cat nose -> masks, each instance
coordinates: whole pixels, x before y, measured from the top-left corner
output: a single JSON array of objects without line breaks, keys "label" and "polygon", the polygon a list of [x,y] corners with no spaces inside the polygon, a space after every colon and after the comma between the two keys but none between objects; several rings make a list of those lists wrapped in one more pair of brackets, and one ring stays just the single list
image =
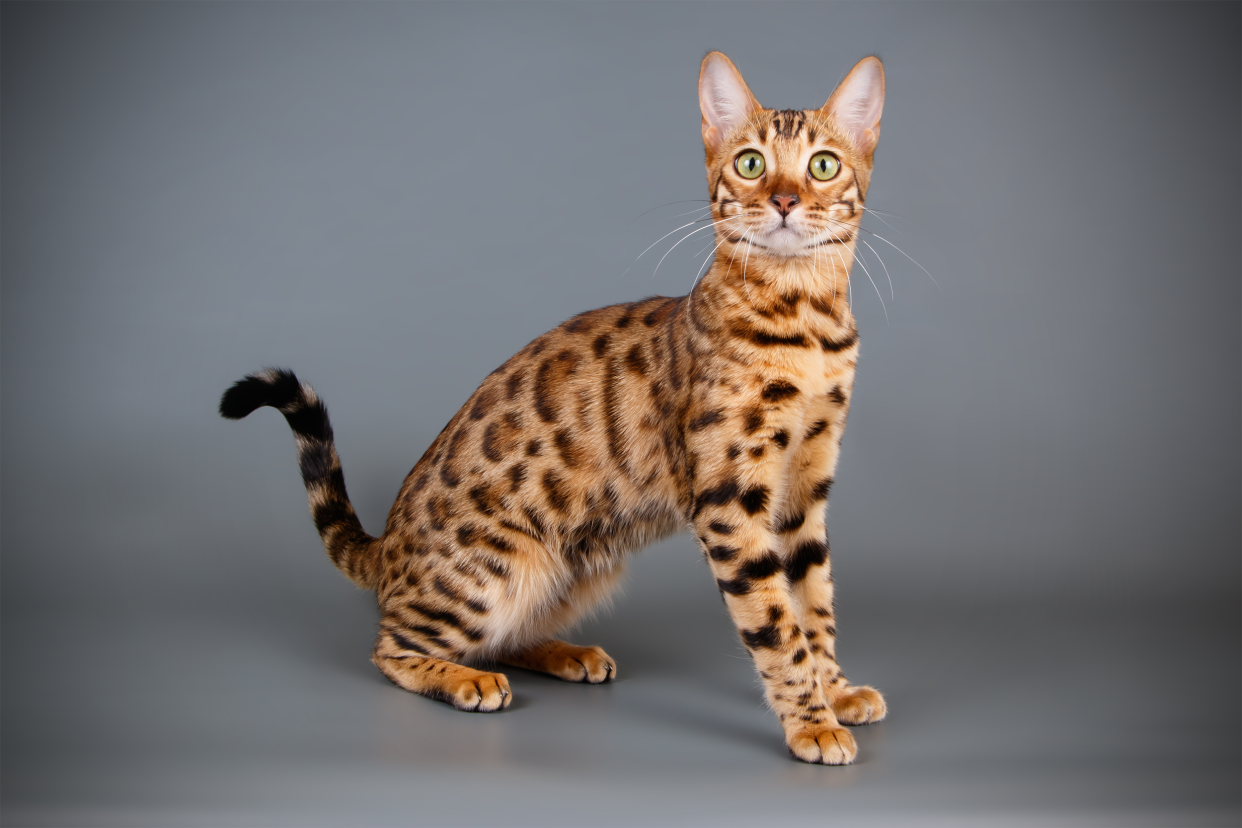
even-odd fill
[{"label": "cat nose", "polygon": [[793,206],[801,202],[797,195],[779,195],[773,195],[769,200],[774,205],[783,217],[787,217]]}]

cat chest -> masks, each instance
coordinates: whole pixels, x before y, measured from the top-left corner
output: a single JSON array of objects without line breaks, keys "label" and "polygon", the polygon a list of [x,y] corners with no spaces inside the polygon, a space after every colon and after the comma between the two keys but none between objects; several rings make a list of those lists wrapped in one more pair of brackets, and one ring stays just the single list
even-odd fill
[{"label": "cat chest", "polygon": [[826,406],[837,408],[847,405],[847,395],[853,384],[857,351],[856,347],[841,352],[825,353],[817,352],[781,355],[780,359],[766,360],[756,365],[748,384],[752,392],[768,403],[784,403],[790,407],[805,407],[818,410]]}]

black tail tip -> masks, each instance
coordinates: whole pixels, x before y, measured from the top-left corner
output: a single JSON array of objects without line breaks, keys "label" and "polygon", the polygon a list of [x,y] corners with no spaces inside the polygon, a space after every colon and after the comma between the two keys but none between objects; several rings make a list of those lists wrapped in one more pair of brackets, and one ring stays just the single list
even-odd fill
[{"label": "black tail tip", "polygon": [[269,369],[262,372],[249,375],[237,382],[223,394],[219,406],[219,413],[225,418],[235,420],[242,419],[260,407],[278,404],[288,397],[290,386],[294,389],[299,388],[299,383],[295,375],[290,371],[282,369]]}]

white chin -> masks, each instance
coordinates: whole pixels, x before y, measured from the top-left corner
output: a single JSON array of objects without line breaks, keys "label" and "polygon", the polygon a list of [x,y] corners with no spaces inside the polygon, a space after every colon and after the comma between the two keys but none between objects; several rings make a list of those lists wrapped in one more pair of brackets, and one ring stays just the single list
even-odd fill
[{"label": "white chin", "polygon": [[801,254],[806,245],[806,241],[802,234],[788,227],[779,227],[772,231],[764,238],[762,243],[769,248],[770,253],[783,256],[793,256]]}]

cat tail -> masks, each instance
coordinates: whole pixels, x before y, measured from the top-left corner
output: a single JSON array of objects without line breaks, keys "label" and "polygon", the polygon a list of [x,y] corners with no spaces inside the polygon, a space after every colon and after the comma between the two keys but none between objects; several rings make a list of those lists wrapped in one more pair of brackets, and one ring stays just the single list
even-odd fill
[{"label": "cat tail", "polygon": [[363,588],[376,589],[380,576],[380,558],[379,541],[366,533],[349,501],[327,411],[310,385],[301,383],[291,371],[272,368],[248,376],[236,383],[222,395],[218,412],[227,419],[241,420],[259,407],[270,406],[282,413],[295,434],[300,471],[307,490],[312,516],[331,561],[348,577]]}]

